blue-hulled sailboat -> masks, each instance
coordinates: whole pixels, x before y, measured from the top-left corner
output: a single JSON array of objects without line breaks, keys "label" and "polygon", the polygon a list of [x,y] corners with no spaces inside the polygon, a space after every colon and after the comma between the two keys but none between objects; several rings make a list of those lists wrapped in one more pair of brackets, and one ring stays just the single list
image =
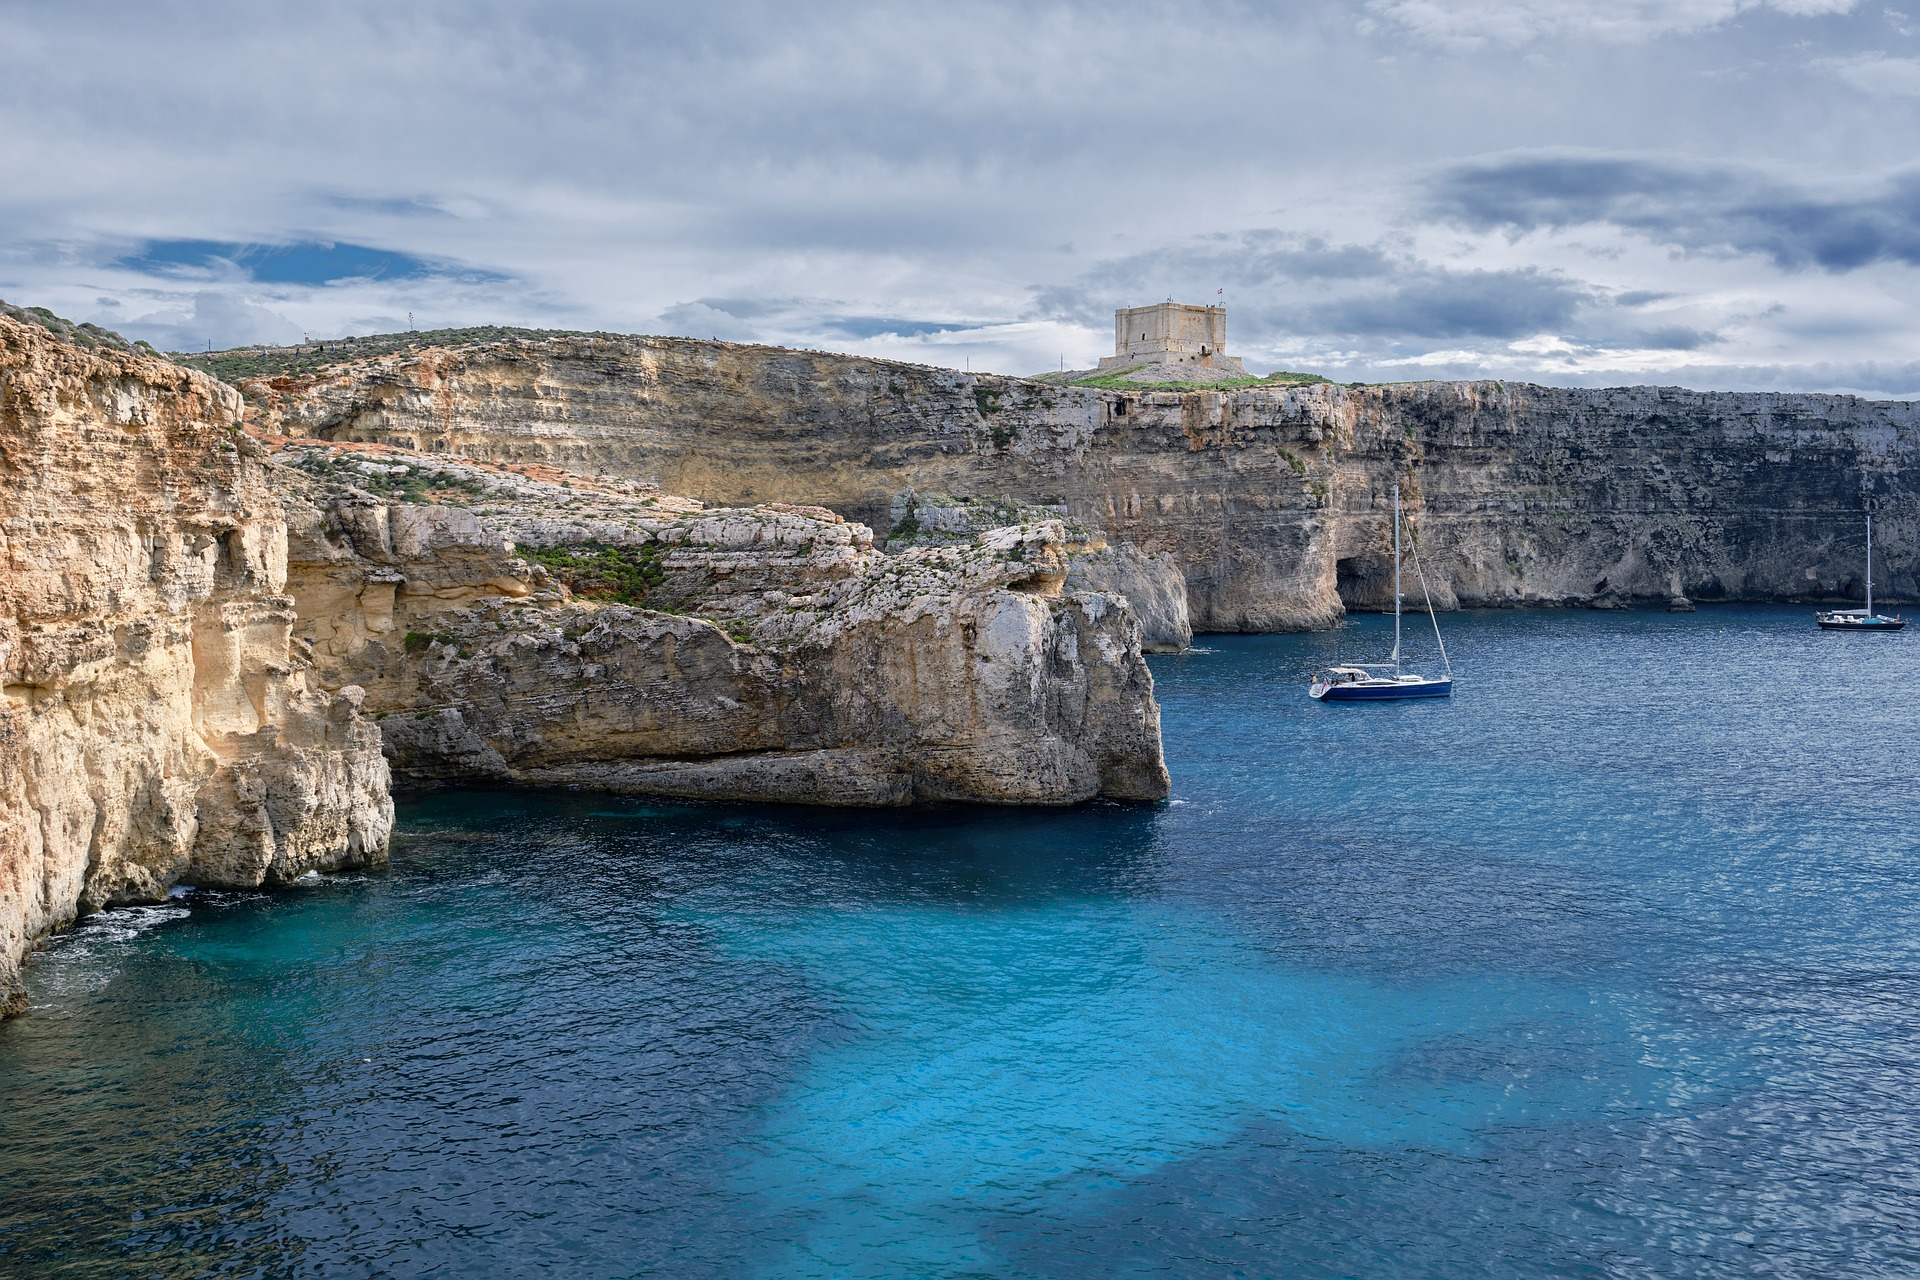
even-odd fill
[{"label": "blue-hulled sailboat", "polygon": [[1404,671],[1402,657],[1401,520],[1399,486],[1393,486],[1394,602],[1394,645],[1388,663],[1331,667],[1315,676],[1309,687],[1309,696],[1320,701],[1371,701],[1450,697],[1452,689],[1451,670],[1418,557],[1417,543],[1414,549],[1415,563],[1445,671],[1444,677],[1433,678]]},{"label": "blue-hulled sailboat", "polygon": [[1892,632],[1904,629],[1907,620],[1897,614],[1891,617],[1874,614],[1873,609],[1872,549],[1872,517],[1870,509],[1866,515],[1866,573],[1865,604],[1864,609],[1819,611],[1815,614],[1818,627],[1827,630],[1865,632]]}]

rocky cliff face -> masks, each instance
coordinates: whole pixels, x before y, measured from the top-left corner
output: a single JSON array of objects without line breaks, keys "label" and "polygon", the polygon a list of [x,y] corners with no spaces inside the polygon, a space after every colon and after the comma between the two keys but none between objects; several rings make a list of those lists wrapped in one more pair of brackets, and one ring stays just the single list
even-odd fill
[{"label": "rocky cliff face", "polygon": [[261,418],[338,440],[366,440],[634,477],[714,502],[818,502],[884,528],[902,492],[994,497],[1052,507],[1144,557],[1169,556],[1184,576],[1193,625],[1200,630],[1270,630],[1328,625],[1349,608],[1378,608],[1388,599],[1387,494],[1399,482],[1441,604],[1580,603],[1594,598],[1833,599],[1852,596],[1862,574],[1859,516],[1863,474],[1882,505],[1880,583],[1898,599],[1920,598],[1920,518],[1911,477],[1920,419],[1916,406],[1829,396],[1687,392],[1674,389],[1566,390],[1496,383],[1317,386],[1176,394],[1100,391],[828,355],[690,340],[564,337],[433,350],[341,365],[312,378],[256,381],[247,388]]},{"label": "rocky cliff face", "polygon": [[280,501],[259,448],[239,432],[240,397],[218,382],[140,353],[62,340],[43,326],[0,315],[0,984],[0,1012],[19,1001],[18,960],[31,941],[88,910],[161,896],[176,882],[245,887],[383,858],[393,817],[377,730],[358,710],[358,690],[325,691],[311,684],[285,584],[285,530]]},{"label": "rocky cliff face", "polygon": [[1101,795],[1155,800],[1168,792],[1156,707],[1135,618],[1118,595],[1067,589],[1069,534],[1050,513],[889,556],[876,551],[870,530],[821,507],[781,503],[717,508],[640,485],[529,466],[513,470],[393,449],[261,440],[242,432],[240,395],[210,378],[103,339],[0,313],[0,1014],[18,1006],[18,960],[35,939],[90,910],[163,896],[174,883],[248,887],[383,859],[393,820],[388,781],[563,784],[651,794],[835,804],[897,804],[936,799],[1063,805]]},{"label": "rocky cliff face", "polygon": [[[712,509],[641,486],[530,476],[389,450],[342,452],[296,442],[285,455],[310,481],[293,503],[290,573],[302,630],[328,687],[363,686],[399,778],[419,782],[483,779],[672,795],[839,804],[897,804],[929,799],[1058,804],[1105,796],[1153,799],[1167,794],[1156,707],[1134,617],[1115,596],[1064,591],[1066,534],[1060,520],[1038,520],[888,557],[874,550],[870,530],[815,506]],[[371,474],[432,477],[425,496],[463,504],[387,502],[360,489]]]}]

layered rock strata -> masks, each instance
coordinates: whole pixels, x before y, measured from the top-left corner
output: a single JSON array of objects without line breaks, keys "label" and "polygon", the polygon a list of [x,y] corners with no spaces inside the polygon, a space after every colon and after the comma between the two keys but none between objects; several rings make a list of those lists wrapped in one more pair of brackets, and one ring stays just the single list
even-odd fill
[{"label": "layered rock strata", "polygon": [[1582,603],[1596,598],[1830,600],[1854,596],[1863,570],[1859,518],[1863,484],[1882,506],[1880,581],[1891,598],[1920,599],[1920,511],[1911,477],[1920,421],[1915,405],[1838,396],[1691,392],[1668,388],[1573,390],[1491,382],[1261,388],[1175,393],[1070,387],[816,353],[690,340],[566,336],[429,350],[340,365],[316,377],[258,380],[247,387],[260,418],[338,440],[365,440],[634,477],[713,502],[819,502],[883,529],[901,492],[973,495],[1052,507],[1149,557],[1168,555],[1183,574],[1193,625],[1202,631],[1311,628],[1386,602],[1388,493],[1399,483],[1439,600],[1471,605]]},{"label": "layered rock strata", "polygon": [[814,505],[716,508],[644,485],[530,466],[508,469],[381,448],[260,440],[241,431],[241,396],[205,376],[31,314],[0,318],[0,1013],[19,1007],[19,957],[38,938],[90,910],[163,897],[175,883],[249,887],[382,860],[393,822],[388,782],[504,781],[681,796],[839,804],[900,804],[924,800],[1065,804],[1100,796],[1155,800],[1168,792],[1156,706],[1134,616],[1116,594],[1067,589],[1069,532],[1051,515],[885,556],[867,528]]},{"label": "layered rock strata", "polygon": [[[1038,520],[885,557],[867,528],[810,505],[715,510],[644,486],[502,472],[445,458],[290,443],[283,456],[309,480],[291,502],[290,576],[302,630],[328,687],[362,687],[402,781],[493,780],[681,796],[870,805],[940,799],[1061,805],[1095,796],[1158,799],[1168,791],[1151,682],[1132,615],[1114,595],[1065,591],[1067,534],[1059,519]],[[422,477],[414,501],[390,501],[361,487],[399,473]]]},{"label": "layered rock strata", "polygon": [[910,490],[895,497],[890,510],[892,531],[886,545],[891,553],[914,547],[947,545],[973,538],[993,529],[1059,520],[1067,534],[1068,590],[1109,592],[1127,600],[1141,626],[1141,645],[1146,652],[1177,653],[1192,645],[1192,633],[1184,574],[1168,554],[1148,555],[1130,543],[1110,544],[1104,533],[1073,518],[1062,508],[1046,508],[1002,500],[919,494]]},{"label": "layered rock strata", "polygon": [[20,956],[34,940],[86,911],[163,896],[176,883],[248,887],[382,859],[393,819],[377,728],[358,711],[360,691],[312,684],[285,584],[286,525],[263,451],[240,432],[240,397],[210,378],[129,350],[62,340],[43,326],[0,315],[0,1011],[18,1008]]}]

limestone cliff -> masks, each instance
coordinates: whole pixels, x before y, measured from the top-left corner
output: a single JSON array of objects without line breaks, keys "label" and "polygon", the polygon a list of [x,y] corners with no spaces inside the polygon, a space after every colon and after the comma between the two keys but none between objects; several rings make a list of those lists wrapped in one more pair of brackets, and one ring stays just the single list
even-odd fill
[{"label": "limestone cliff", "polygon": [[1063,805],[1101,795],[1152,800],[1168,793],[1157,711],[1133,613],[1115,594],[1067,589],[1069,534],[1050,514],[887,557],[866,528],[816,505],[711,507],[644,484],[396,450],[257,438],[241,431],[241,396],[216,380],[34,312],[0,315],[0,1013],[18,1004],[18,959],[34,940],[89,910],[163,896],[174,883],[253,886],[383,859],[393,820],[388,781],[562,784],[650,794],[837,804],[899,804],[932,799]]},{"label": "limestone cliff", "polygon": [[[309,481],[291,504],[290,574],[302,629],[328,686],[363,686],[399,778],[423,782],[479,779],[688,796],[843,804],[897,804],[929,799],[1058,804],[1096,797],[1159,798],[1168,792],[1150,676],[1141,658],[1138,625],[1119,598],[1064,590],[1066,532],[1058,519],[1005,528],[889,557],[874,550],[870,531],[821,508],[785,505],[715,510],[638,485],[516,473],[391,450],[342,451],[295,441],[283,454]],[[390,502],[363,487],[399,474],[417,477],[413,501]]]},{"label": "limestone cliff", "polygon": [[1068,589],[1107,592],[1127,600],[1141,628],[1141,646],[1147,652],[1180,652],[1192,643],[1185,577],[1169,554],[1147,555],[1130,543],[1111,544],[1103,532],[1069,516],[1064,508],[1042,507],[999,499],[921,494],[910,489],[895,497],[890,510],[892,531],[886,544],[890,551],[951,544],[976,538],[995,529],[1058,520],[1067,534]]},{"label": "limestone cliff", "polygon": [[494,342],[404,353],[246,385],[259,418],[337,440],[365,440],[634,477],[712,502],[817,502],[884,528],[902,492],[992,497],[1051,507],[1148,557],[1169,556],[1183,574],[1194,627],[1205,631],[1309,628],[1384,602],[1388,490],[1400,482],[1441,600],[1471,604],[1578,603],[1595,597],[1826,600],[1852,596],[1861,571],[1860,494],[1864,474],[1883,508],[1881,581],[1890,598],[1920,598],[1920,513],[1912,479],[1920,413],[1912,404],[1811,395],[1688,392],[1669,388],[1570,390],[1502,383],[1422,383],[1360,388],[1325,385],[1163,393],[1070,387],[847,357],[713,342],[597,335]]},{"label": "limestone cliff", "polygon": [[18,959],[35,939],[90,909],[163,896],[175,882],[246,887],[383,858],[393,817],[377,729],[357,709],[358,690],[324,691],[309,683],[303,647],[293,642],[282,507],[259,447],[240,433],[240,396],[210,378],[107,342],[66,340],[44,326],[0,314],[0,977],[0,1012],[18,1004]]}]

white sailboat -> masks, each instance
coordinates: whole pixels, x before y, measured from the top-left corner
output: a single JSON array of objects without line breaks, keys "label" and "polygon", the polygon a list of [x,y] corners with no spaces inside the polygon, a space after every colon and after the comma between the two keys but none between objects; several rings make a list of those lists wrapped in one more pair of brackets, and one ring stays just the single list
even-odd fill
[{"label": "white sailboat", "polygon": [[1308,691],[1310,697],[1324,701],[1370,701],[1449,697],[1452,690],[1451,669],[1415,545],[1413,557],[1446,675],[1437,679],[1405,671],[1402,656],[1401,516],[1399,485],[1393,488],[1394,603],[1394,646],[1387,663],[1331,667],[1315,676]]},{"label": "white sailboat", "polygon": [[1866,514],[1866,571],[1865,604],[1864,609],[1820,611],[1816,613],[1816,622],[1823,630],[1888,632],[1902,630],[1907,622],[1897,614],[1891,617],[1874,614],[1873,607],[1872,514],[1870,509]]}]

